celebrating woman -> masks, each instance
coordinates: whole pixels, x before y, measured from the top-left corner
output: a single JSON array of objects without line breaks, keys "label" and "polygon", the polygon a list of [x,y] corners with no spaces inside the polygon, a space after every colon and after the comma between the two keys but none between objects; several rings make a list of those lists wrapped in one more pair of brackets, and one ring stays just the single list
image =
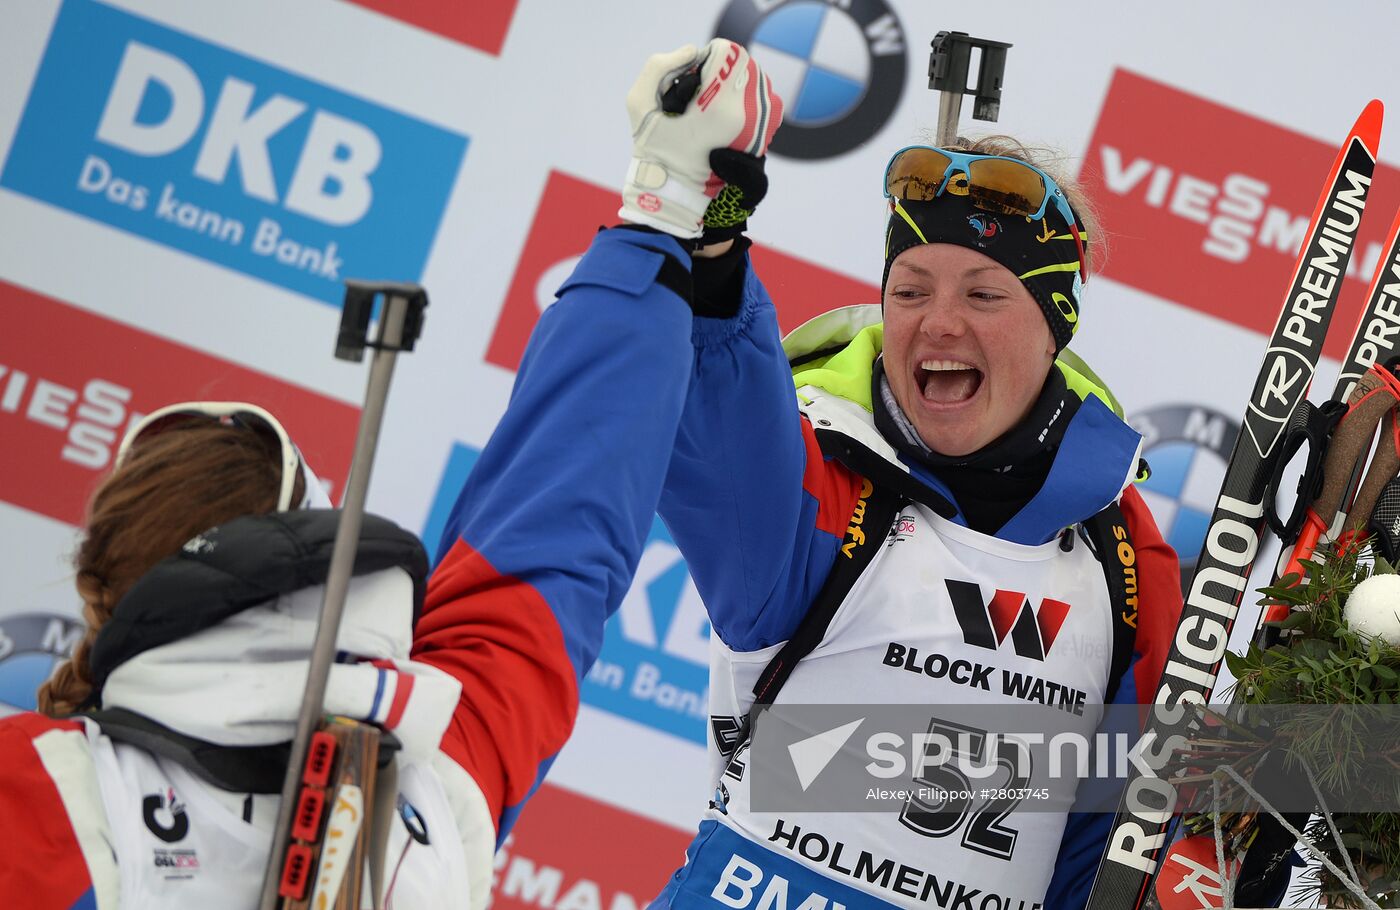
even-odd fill
[{"label": "celebrating woman", "polygon": [[[712,777],[695,788],[712,799],[695,840],[658,902],[661,907],[821,906],[1070,907],[1081,905],[1102,851],[1107,818],[1068,812],[1077,781],[1059,781],[1062,801],[1046,808],[982,799],[958,801],[913,787],[892,806],[851,813],[815,800],[778,805],[755,785],[747,716],[756,705],[918,705],[924,731],[954,729],[944,706],[975,705],[986,715],[975,734],[993,762],[1006,757],[1004,707],[1039,711],[1046,728],[1091,736],[1109,704],[1151,700],[1180,607],[1177,563],[1131,484],[1140,472],[1140,440],[1087,369],[1064,349],[1076,331],[1097,238],[1081,197],[1013,140],[904,148],[893,154],[881,187],[889,204],[880,304],[835,309],[780,339],[774,307],[746,255],[745,220],[767,190],[762,158],[783,110],[766,77],[738,44],[719,39],[650,58],[627,98],[634,147],[617,228],[600,231],[536,328],[506,414],[475,468],[448,527],[445,572],[464,565],[553,614],[559,654],[582,675],[597,654],[604,617],[621,602],[657,506],[687,562],[713,627],[710,693]],[[524,799],[531,781],[522,773],[511,797]]]}]

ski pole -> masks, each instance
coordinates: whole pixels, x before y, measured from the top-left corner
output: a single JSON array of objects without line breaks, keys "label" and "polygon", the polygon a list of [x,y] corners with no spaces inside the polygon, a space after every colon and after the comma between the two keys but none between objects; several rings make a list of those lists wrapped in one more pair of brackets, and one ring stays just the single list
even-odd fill
[{"label": "ski pole", "polygon": [[[1312,556],[1326,526],[1320,516],[1329,514],[1343,494],[1336,488],[1344,481],[1352,485],[1365,465],[1365,480],[1350,507],[1339,511],[1334,527],[1346,528],[1335,537],[1341,547],[1358,547],[1371,538],[1382,552],[1392,552],[1400,534],[1400,480],[1395,475],[1400,466],[1400,432],[1397,428],[1397,383],[1390,368],[1374,367],[1353,386],[1349,406],[1328,447],[1319,494],[1307,509],[1307,520],[1280,578],[1294,577],[1301,584],[1304,568],[1301,563]],[[1236,827],[1246,833],[1230,851],[1234,873],[1212,897],[1232,888],[1238,907],[1262,906],[1276,890],[1280,876],[1286,874],[1295,843],[1292,832],[1304,826],[1312,812],[1300,809],[1280,814],[1252,811]],[[1163,861],[1164,872],[1156,878],[1155,892],[1162,907],[1184,907],[1182,892],[1189,890],[1188,873],[1196,867],[1189,857],[1202,853],[1200,845],[1215,838],[1222,821],[1218,816],[1207,832],[1194,834],[1172,845]],[[1263,614],[1253,644],[1267,649],[1283,638],[1278,623],[1289,617],[1288,607],[1273,603]],[[1299,769],[1274,769],[1273,793],[1296,791],[1303,780]],[[1381,425],[1381,439],[1374,456],[1365,464],[1376,425]],[[1174,875],[1165,871],[1174,860]],[[1299,488],[1310,485],[1306,474]],[[1215,906],[1205,900],[1200,907]]]},{"label": "ski pole", "polygon": [[[1345,412],[1330,439],[1322,465],[1321,484],[1316,496],[1306,508],[1301,528],[1297,530],[1290,557],[1283,571],[1283,577],[1293,573],[1301,581],[1304,572],[1300,561],[1310,558],[1331,529],[1334,537],[1340,541],[1347,517],[1355,509],[1364,509],[1363,515],[1369,515],[1370,505],[1374,503],[1374,493],[1369,494],[1370,501],[1347,499],[1348,495],[1356,491],[1354,481],[1365,467],[1376,429],[1400,401],[1400,383],[1389,370],[1373,366],[1353,387]],[[1386,457],[1387,447],[1383,445],[1371,470],[1379,470],[1385,475],[1393,476],[1396,465]],[[1305,475],[1303,485],[1308,485],[1309,478]]]},{"label": "ski pole", "polygon": [[[1353,386],[1353,400],[1369,396],[1356,394],[1384,380],[1385,385],[1369,393],[1374,411],[1392,402],[1376,421],[1381,426],[1380,439],[1352,504],[1338,513],[1333,529],[1339,547],[1360,547],[1369,539],[1382,553],[1393,553],[1396,533],[1394,504],[1400,503],[1400,486],[1395,475],[1400,468],[1400,431],[1397,427],[1397,383],[1392,369],[1375,366]],[[1238,896],[1244,905],[1261,902],[1272,890],[1283,873],[1296,841],[1291,831],[1303,828],[1312,812],[1301,810],[1279,814],[1259,813],[1253,835],[1238,870]],[[1354,490],[1375,431],[1368,417],[1349,435],[1358,439],[1346,440],[1345,423],[1334,440],[1344,452],[1334,459],[1329,451],[1329,473],[1335,479],[1344,469]],[[1264,650],[1282,640],[1284,634],[1278,625],[1291,614],[1287,606],[1273,603],[1262,614],[1253,643]],[[1317,542],[1306,535],[1295,546],[1283,576],[1295,573],[1301,584],[1303,571],[1301,560],[1312,556]],[[1326,515],[1337,494],[1327,492],[1324,482],[1324,492],[1310,513],[1310,525],[1314,526],[1319,514]],[[1302,779],[1297,769],[1293,769],[1286,785],[1297,786]]]},{"label": "ski pole", "polygon": [[[322,771],[324,754],[312,754],[313,768],[307,766],[314,732],[324,713],[324,699],[363,519],[368,484],[397,353],[412,350],[422,326],[428,296],[417,285],[348,281],[335,355],[339,359],[360,362],[366,348],[374,348],[361,417],[310,660],[307,682],[289,758],[260,901],[260,910],[273,910],[303,900],[316,869],[311,868],[309,852],[289,848],[304,775]],[[383,296],[377,337],[370,337],[375,300]],[[340,870],[358,890],[359,869]],[[374,905],[380,907],[381,894],[375,882]],[[371,826],[362,822],[360,830],[367,836]],[[365,812],[373,804],[366,799]],[[324,738],[317,745],[324,749]]]},{"label": "ski pole", "polygon": [[1397,415],[1400,405],[1385,414],[1381,422],[1381,438],[1366,474],[1353,503],[1352,511],[1348,515],[1349,524],[1363,535],[1368,534],[1381,507],[1380,501],[1383,491],[1388,487],[1392,486],[1400,469],[1400,419]]}]

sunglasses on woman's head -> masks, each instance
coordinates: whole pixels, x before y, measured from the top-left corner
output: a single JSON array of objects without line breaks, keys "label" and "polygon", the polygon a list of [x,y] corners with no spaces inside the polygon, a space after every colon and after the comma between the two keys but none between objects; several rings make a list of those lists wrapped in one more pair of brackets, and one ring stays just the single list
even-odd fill
[{"label": "sunglasses on woman's head", "polygon": [[[302,458],[283,426],[267,411],[255,405],[237,402],[186,402],[163,407],[147,415],[126,434],[118,450],[116,464],[122,465],[134,444],[191,423],[213,421],[224,425],[245,428],[264,438],[273,449],[280,452],[282,469],[277,511],[286,511],[290,508],[296,478],[302,470]],[[311,487],[314,477],[308,477],[307,489],[298,507],[305,508],[311,501]]]}]

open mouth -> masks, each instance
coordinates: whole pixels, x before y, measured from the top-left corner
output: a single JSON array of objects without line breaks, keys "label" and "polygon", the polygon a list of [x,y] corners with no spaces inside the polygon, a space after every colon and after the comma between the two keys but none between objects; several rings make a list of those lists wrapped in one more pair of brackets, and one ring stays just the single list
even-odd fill
[{"label": "open mouth", "polygon": [[971,399],[977,392],[983,381],[983,373],[970,364],[955,360],[923,360],[916,371],[916,378],[925,401],[936,404],[957,404]]}]

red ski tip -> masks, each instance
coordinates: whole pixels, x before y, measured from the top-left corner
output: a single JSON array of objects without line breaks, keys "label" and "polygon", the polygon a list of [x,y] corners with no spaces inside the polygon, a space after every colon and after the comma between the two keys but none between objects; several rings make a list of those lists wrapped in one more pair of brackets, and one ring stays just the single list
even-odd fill
[{"label": "red ski tip", "polygon": [[1359,139],[1371,153],[1372,157],[1376,157],[1383,123],[1384,111],[1384,105],[1380,99],[1374,99],[1369,102],[1356,121],[1351,132],[1351,138]]}]

